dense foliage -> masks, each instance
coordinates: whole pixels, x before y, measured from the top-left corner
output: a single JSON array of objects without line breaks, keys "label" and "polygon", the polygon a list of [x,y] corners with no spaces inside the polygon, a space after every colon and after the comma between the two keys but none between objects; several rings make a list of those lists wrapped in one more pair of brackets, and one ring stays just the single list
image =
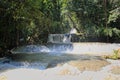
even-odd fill
[{"label": "dense foliage", "polygon": [[87,38],[88,36],[89,38],[96,37],[100,37],[97,39],[103,39],[105,40],[101,40],[106,42],[108,41],[113,42],[117,40],[119,41],[120,35],[120,1],[118,0],[65,0],[68,1],[68,5],[67,9],[68,11],[67,13],[72,16],[72,17],[74,21],[75,23],[76,21],[76,26],[79,30],[84,32],[85,35],[83,35]]},{"label": "dense foliage", "polygon": [[103,39],[102,41],[109,42],[119,42],[120,40],[120,1],[118,0],[0,0],[0,53],[7,49],[10,49],[17,46],[27,44],[43,43],[47,42],[47,40],[48,34],[53,33],[68,33],[72,27],[77,29],[79,33],[83,33],[82,39],[85,41],[90,38],[96,39],[94,38]]}]

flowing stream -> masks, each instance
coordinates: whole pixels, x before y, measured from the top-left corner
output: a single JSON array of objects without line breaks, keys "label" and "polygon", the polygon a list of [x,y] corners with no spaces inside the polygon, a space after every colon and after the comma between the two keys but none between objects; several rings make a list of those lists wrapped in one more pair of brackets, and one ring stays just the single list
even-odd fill
[{"label": "flowing stream", "polygon": [[0,69],[7,69],[22,68],[31,68],[43,70],[51,67],[56,67],[54,66],[60,65],[71,61],[82,60],[80,61],[87,60],[104,60],[104,59],[98,56],[83,55],[75,54],[66,54],[56,55],[52,55],[45,53],[37,53],[35,54],[18,54],[12,55],[12,60],[8,60],[8,59],[3,61],[3,62],[0,63],[1,66],[0,67]]},{"label": "flowing stream", "polygon": [[43,45],[28,45],[19,47],[12,50],[12,56],[11,54],[10,59],[6,59],[0,60],[0,70],[3,70],[17,68],[32,68],[39,69],[43,70],[50,67],[54,67],[60,64],[66,63],[70,61],[81,60],[89,60],[93,59],[98,60],[102,60],[101,55],[108,55],[113,53],[113,50],[118,49],[120,46],[119,44],[115,44],[101,43],[72,43],[67,44],[59,43],[49,43],[51,44]]},{"label": "flowing stream", "polygon": [[11,50],[12,54],[8,57],[10,58],[0,58],[0,80],[15,80],[19,79],[23,80],[27,79],[28,80],[35,80],[33,79],[40,80],[49,80],[49,78],[53,78],[50,80],[56,80],[60,79],[61,80],[65,80],[67,76],[67,79],[69,80],[77,80],[81,79],[86,80],[109,80],[107,79],[114,80],[119,80],[120,78],[120,60],[115,60],[105,59],[101,56],[108,55],[112,55],[114,52],[114,50],[118,50],[120,48],[120,44],[118,44],[112,43],[114,44],[108,43],[83,43],[72,43],[78,41],[80,41],[79,40],[75,33],[77,33],[78,32],[74,29],[73,29],[67,34],[50,34],[48,39],[48,43],[44,45],[26,45],[15,48]]},{"label": "flowing stream", "polygon": [[[99,56],[108,55],[110,55],[114,53],[112,52],[120,47],[120,44],[102,43],[73,43],[71,42],[72,36],[72,34],[50,34],[49,37],[48,43],[44,45],[27,45],[18,47],[11,50],[12,54],[11,53],[10,58],[6,58],[0,59],[0,71],[3,70],[18,68],[32,68],[44,70],[45,69],[66,63],[71,61],[80,60],[80,61],[87,60],[103,60],[104,62],[104,59]],[[73,33],[77,32],[74,30],[70,32]],[[75,38],[74,36],[73,38]]]}]

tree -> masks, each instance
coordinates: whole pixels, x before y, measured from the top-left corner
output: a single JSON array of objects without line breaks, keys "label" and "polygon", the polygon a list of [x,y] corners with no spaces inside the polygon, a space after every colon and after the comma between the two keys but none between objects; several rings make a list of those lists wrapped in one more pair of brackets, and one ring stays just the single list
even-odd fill
[{"label": "tree", "polygon": [[[118,27],[116,26],[119,26],[119,17],[120,19],[119,14],[120,14],[119,12],[119,8],[120,4],[119,0],[69,0],[69,5],[68,3],[67,8],[68,12],[73,14],[75,15],[70,15],[75,18],[77,19],[74,19],[74,22],[77,22],[79,26],[78,26],[81,32],[82,30],[87,38],[87,36],[93,36],[93,37],[97,36],[96,37],[109,38],[109,39],[119,37],[120,33],[120,31]],[[116,22],[114,23],[113,21],[115,20]],[[116,31],[114,30],[117,30],[117,33],[115,33]],[[97,32],[97,35],[96,34]]]},{"label": "tree", "polygon": [[41,0],[22,0],[18,1],[14,0],[8,1],[10,0],[1,0],[0,3],[0,27],[1,25],[0,30],[0,45],[3,47],[11,48],[9,47],[14,46],[18,46],[21,40],[25,42],[25,44],[27,40],[28,41],[32,39],[33,41],[38,39],[35,38],[37,38],[45,31],[47,31],[48,24],[49,26],[51,22],[50,19],[45,16],[41,10],[40,12],[40,4]]}]

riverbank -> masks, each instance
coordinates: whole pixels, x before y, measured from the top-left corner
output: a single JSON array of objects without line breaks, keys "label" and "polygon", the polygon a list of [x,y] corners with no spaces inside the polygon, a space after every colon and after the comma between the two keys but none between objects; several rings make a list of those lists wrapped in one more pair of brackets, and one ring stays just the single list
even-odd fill
[{"label": "riverbank", "polygon": [[[51,68],[46,69],[42,70],[29,68],[30,69],[24,68],[18,68],[8,69],[4,71],[0,72],[0,80],[19,80],[17,79],[22,80],[81,80],[79,79],[84,80],[119,80],[120,78],[120,60],[113,60],[107,59],[107,60],[110,64],[101,68],[100,70],[94,71],[88,70],[84,70],[82,71],[75,67],[76,66],[71,66],[70,64],[66,63],[62,65]],[[7,64],[6,66],[8,66]],[[93,67],[94,69],[94,66]]]}]

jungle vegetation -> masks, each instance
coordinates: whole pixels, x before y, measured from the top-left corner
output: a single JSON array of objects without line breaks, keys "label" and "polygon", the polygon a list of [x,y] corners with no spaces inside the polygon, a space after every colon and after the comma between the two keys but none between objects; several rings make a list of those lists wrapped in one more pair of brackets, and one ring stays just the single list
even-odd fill
[{"label": "jungle vegetation", "polygon": [[20,45],[31,44],[42,44],[47,42],[47,40],[48,34],[59,33],[67,33],[69,32],[71,28],[76,28],[79,32],[84,34],[81,37],[80,35],[81,41],[89,41],[90,38],[94,41],[109,42],[120,42],[120,1],[118,0],[0,0],[0,54],[3,55],[6,51],[11,49]]}]

